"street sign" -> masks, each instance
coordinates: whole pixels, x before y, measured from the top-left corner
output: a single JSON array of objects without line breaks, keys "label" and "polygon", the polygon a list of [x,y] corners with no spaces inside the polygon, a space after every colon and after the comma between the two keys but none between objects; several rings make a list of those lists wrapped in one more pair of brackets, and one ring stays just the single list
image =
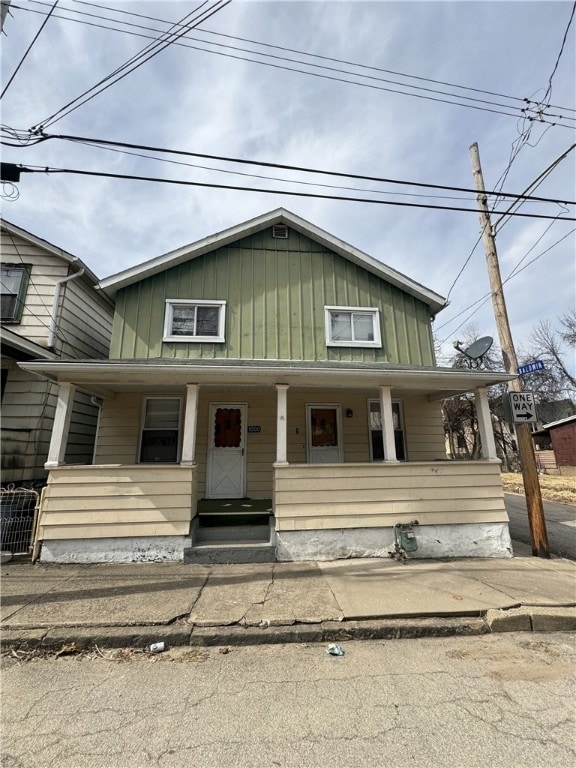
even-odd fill
[{"label": "street sign", "polygon": [[537,371],[544,370],[545,366],[543,362],[539,360],[535,360],[518,368],[517,371],[519,375],[525,375]]},{"label": "street sign", "polygon": [[533,423],[537,421],[536,410],[533,392],[509,392],[510,407],[514,423]]}]

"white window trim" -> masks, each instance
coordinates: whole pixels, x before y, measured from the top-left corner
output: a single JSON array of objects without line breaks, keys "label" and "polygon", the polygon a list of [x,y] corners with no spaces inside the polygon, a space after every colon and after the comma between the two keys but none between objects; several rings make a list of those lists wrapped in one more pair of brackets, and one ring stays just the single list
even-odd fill
[{"label": "white window trim", "polygon": [[[339,306],[331,305],[324,307],[325,315],[325,330],[326,346],[341,347],[382,348],[380,321],[380,312],[378,308],[370,307],[361,307]],[[373,323],[374,341],[369,341],[361,340],[357,341],[353,340],[348,340],[336,341],[331,339],[331,312],[339,312],[352,314],[360,312],[366,314],[371,314],[373,318]]]},{"label": "white window trim", "polygon": [[[143,396],[142,403],[139,435],[138,448],[136,459],[136,464],[144,464],[148,466],[179,464],[181,458],[183,422],[183,400],[182,396],[164,395]],[[179,410],[178,429],[177,454],[177,459],[173,462],[142,462],[140,458],[141,457],[143,433],[145,429],[146,408],[148,400],[180,400]],[[148,431],[153,431],[155,428],[148,428]]]},{"label": "white window trim", "polygon": [[[392,404],[398,404],[399,408],[400,426],[399,431],[402,431],[402,441],[405,459],[399,459],[397,460],[407,462],[406,434],[404,416],[404,405],[403,400],[395,398],[391,400]],[[373,450],[370,423],[370,407],[372,403],[376,404],[380,407],[380,400],[376,398],[368,398],[368,438],[370,454],[370,461],[374,462]]]},{"label": "white window trim", "polygon": [[[198,342],[221,343],[225,341],[225,323],[226,301],[216,300],[184,299],[166,299],[165,319],[164,326],[163,341],[176,342]],[[196,336],[172,335],[173,309],[175,305],[200,306],[210,306],[219,308],[219,315],[218,336]]]}]

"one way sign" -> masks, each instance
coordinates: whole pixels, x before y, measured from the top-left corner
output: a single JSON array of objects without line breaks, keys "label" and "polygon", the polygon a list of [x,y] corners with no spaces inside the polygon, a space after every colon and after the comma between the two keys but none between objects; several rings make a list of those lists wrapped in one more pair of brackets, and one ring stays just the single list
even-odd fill
[{"label": "one way sign", "polygon": [[514,423],[533,423],[537,421],[535,404],[533,392],[525,392],[520,393],[516,392],[509,393],[510,401],[510,407]]}]

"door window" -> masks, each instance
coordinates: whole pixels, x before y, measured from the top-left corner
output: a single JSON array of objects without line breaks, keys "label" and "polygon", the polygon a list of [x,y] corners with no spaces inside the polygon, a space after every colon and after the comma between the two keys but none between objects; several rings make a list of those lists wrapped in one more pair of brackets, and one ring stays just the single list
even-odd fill
[{"label": "door window", "polygon": [[241,446],[242,432],[242,417],[241,410],[237,408],[216,408],[214,418],[214,447],[236,448]]},{"label": "door window", "polygon": [[320,408],[311,408],[311,443],[312,447],[338,447],[338,437],[337,414],[336,409]]}]

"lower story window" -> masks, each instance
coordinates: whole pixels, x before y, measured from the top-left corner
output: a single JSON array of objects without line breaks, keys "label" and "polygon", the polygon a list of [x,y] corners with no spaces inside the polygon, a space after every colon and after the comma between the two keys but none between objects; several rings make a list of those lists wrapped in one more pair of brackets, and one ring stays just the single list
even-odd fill
[{"label": "lower story window", "polygon": [[180,398],[146,398],[144,402],[144,411],[139,462],[144,463],[174,463],[178,462],[181,402]]},{"label": "lower story window", "polygon": [[[371,461],[384,461],[384,453],[380,402],[372,399],[369,403],[369,421],[370,437]],[[392,406],[396,455],[397,460],[406,460],[406,456],[402,412],[400,401],[393,401]]]}]

